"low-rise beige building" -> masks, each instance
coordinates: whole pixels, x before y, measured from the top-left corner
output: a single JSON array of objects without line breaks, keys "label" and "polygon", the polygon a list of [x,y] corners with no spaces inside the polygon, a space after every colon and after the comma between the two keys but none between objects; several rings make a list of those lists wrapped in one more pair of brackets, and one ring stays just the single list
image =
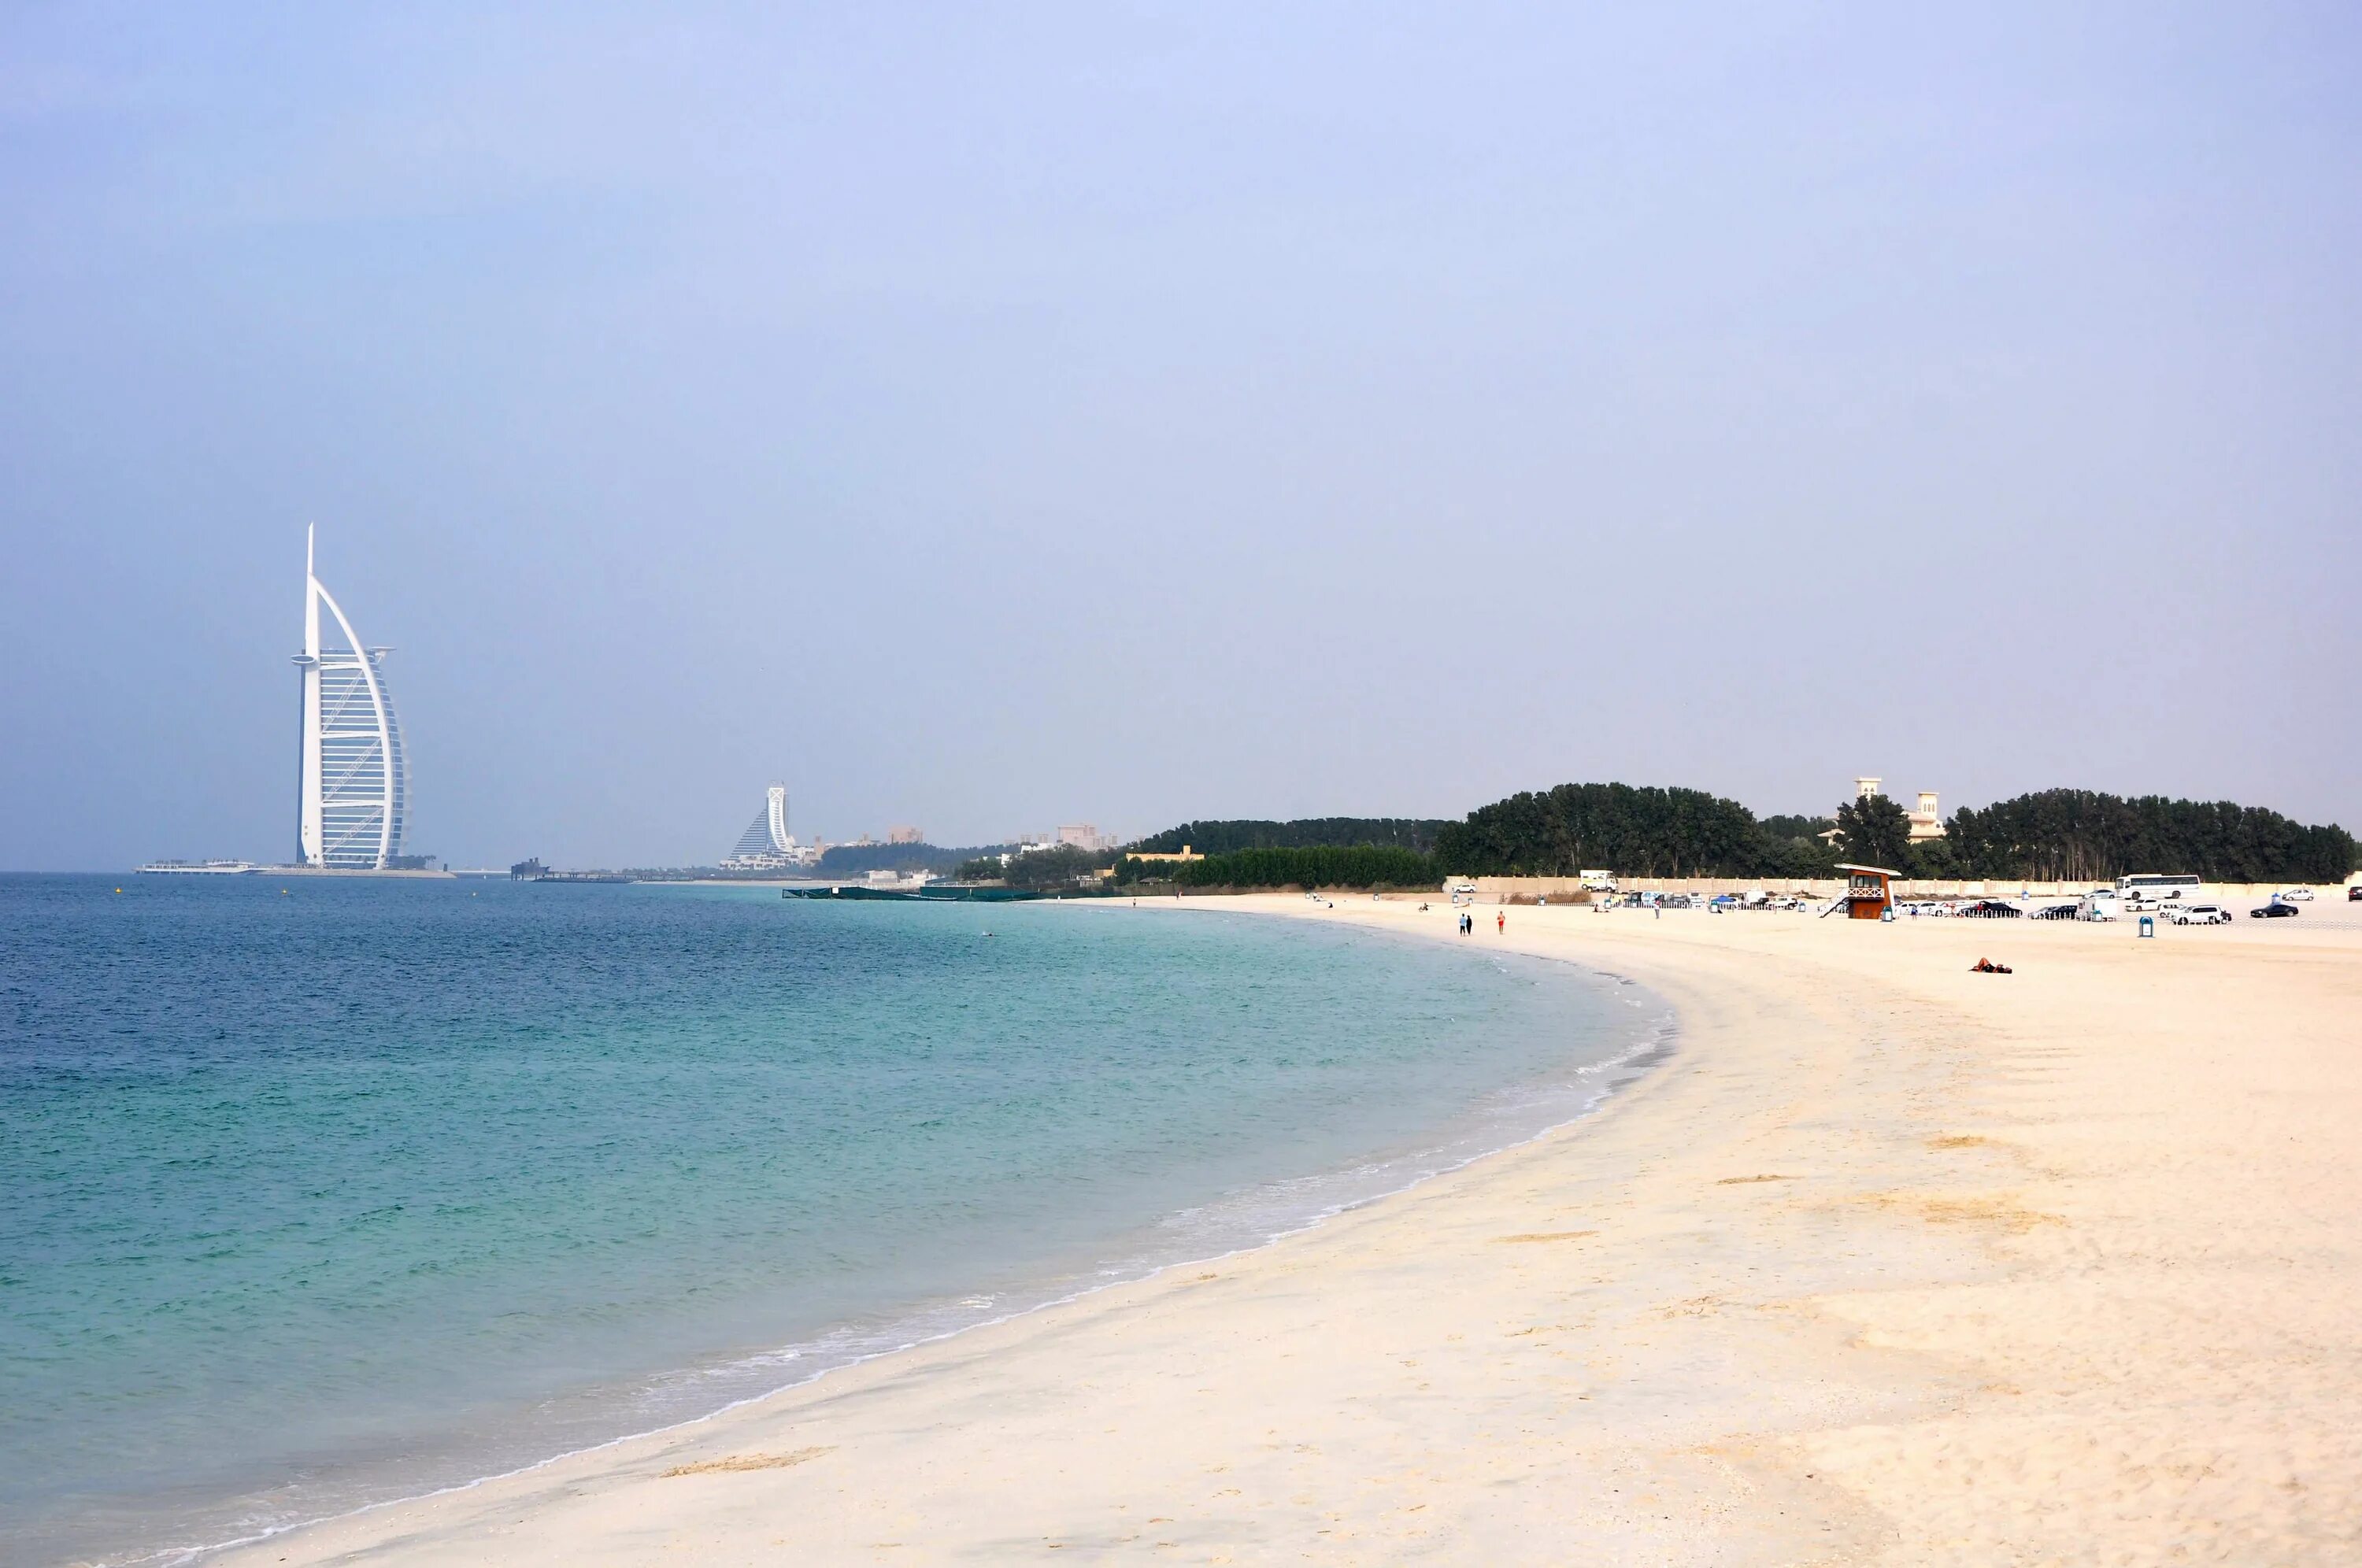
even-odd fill
[{"label": "low-rise beige building", "polygon": [[[1923,790],[1918,792],[1916,809],[1905,812],[1909,823],[1909,840],[1915,843],[1945,836],[1945,831],[1936,791]],[[1855,780],[1858,799],[1883,793],[1882,778],[1860,775]]]}]

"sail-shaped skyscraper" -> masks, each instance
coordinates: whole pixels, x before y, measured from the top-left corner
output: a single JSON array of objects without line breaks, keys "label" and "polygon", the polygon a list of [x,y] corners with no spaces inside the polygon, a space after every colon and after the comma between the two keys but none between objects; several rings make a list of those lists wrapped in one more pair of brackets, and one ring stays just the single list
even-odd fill
[{"label": "sail-shaped skyscraper", "polygon": [[[383,870],[403,853],[410,779],[400,729],[382,668],[389,647],[364,647],[342,609],[315,573],[313,532],[307,529],[304,651],[295,657],[301,679],[301,729],[299,747],[298,864],[332,869]],[[321,609],[325,605],[342,638],[342,646],[324,645]]]}]

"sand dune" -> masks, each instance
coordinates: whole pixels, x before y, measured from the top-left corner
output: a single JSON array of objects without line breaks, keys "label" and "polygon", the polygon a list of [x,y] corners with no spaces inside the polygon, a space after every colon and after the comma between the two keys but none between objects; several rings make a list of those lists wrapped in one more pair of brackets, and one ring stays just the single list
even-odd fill
[{"label": "sand dune", "polygon": [[[1225,902],[1293,918],[1352,920],[1581,960],[1635,977],[1679,1008],[1684,1033],[1674,1058],[1587,1122],[1280,1242],[858,1367],[695,1427],[272,1540],[235,1562],[903,1562],[1098,1557],[1186,1562],[1805,1563],[2356,1562],[2362,1540],[2362,934],[2282,923],[2134,939],[2125,928],[1937,921],[1882,926],[1802,917],[1512,909],[1507,935],[1452,936],[1443,910],[1272,898]],[[1201,911],[1115,906],[1074,918],[1205,918]],[[1969,973],[1981,955],[2014,966],[2009,977]]]}]

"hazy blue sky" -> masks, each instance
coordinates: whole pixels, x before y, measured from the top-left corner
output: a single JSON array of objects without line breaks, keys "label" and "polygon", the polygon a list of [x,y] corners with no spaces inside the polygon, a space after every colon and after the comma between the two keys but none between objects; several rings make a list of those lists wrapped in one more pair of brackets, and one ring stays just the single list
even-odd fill
[{"label": "hazy blue sky", "polygon": [[783,777],[807,835],[919,823],[947,844],[1078,819],[1143,832],[1194,814],[1446,813],[1567,778],[1693,783],[1770,811],[1832,808],[1858,770],[1966,804],[2049,784],[2242,799],[2362,829],[2362,14],[2351,6],[1817,7],[1191,6],[510,8],[14,4],[0,28],[0,867],[114,867],[156,855],[291,853],[303,525],[321,525],[321,573],[389,665],[415,761],[414,848],[470,863],[710,861]]}]

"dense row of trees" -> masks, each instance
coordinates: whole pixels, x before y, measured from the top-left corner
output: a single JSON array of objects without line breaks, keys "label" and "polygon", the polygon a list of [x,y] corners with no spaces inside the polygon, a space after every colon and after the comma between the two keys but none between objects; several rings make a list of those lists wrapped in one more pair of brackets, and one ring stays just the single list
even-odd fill
[{"label": "dense row of trees", "polygon": [[2148,797],[2129,800],[2087,790],[2051,790],[1952,814],[1944,837],[1912,844],[1904,809],[1882,795],[1844,802],[1830,818],[1773,816],[1759,820],[1739,802],[1691,789],[1569,783],[1546,791],[1521,793],[1470,812],[1464,823],[1349,818],[1187,823],[1133,845],[1138,851],[1172,853],[1187,843],[1208,858],[1186,863],[1153,863],[1068,847],[1017,856],[1006,869],[988,856],[959,866],[960,877],[1044,889],[1087,883],[1112,863],[1119,883],[1169,882],[1189,887],[1429,888],[1457,874],[1568,877],[1595,867],[1629,877],[1827,877],[1840,860],[1884,866],[1924,878],[1981,878],[2098,881],[2134,872],[2190,872],[2218,881],[2338,882],[2362,865],[2356,838],[2338,826],[2307,826],[2263,808]]},{"label": "dense row of trees", "polygon": [[922,843],[904,844],[839,845],[824,850],[817,865],[818,873],[825,877],[861,877],[872,870],[922,871],[942,874],[982,856],[992,856],[997,869],[997,854],[1014,845],[1001,845],[947,848]]},{"label": "dense row of trees", "polygon": [[2362,865],[2355,837],[2338,825],[2308,826],[2264,808],[2150,796],[2129,799],[2087,790],[2058,789],[2025,795],[1979,810],[1962,809],[1948,819],[1946,838],[1915,846],[1925,864],[1947,867],[1928,874],[2052,880],[2100,880],[2138,872],[2194,873],[2213,881],[2338,883]]},{"label": "dense row of trees", "polygon": [[1397,845],[1364,845],[1248,848],[1183,863],[1122,862],[1118,873],[1119,881],[1157,879],[1198,888],[1280,888],[1433,889],[1443,876],[1433,857]]},{"label": "dense row of trees", "polygon": [[1143,882],[1201,888],[1352,887],[1356,888],[1432,888],[1443,875],[1433,858],[1395,845],[1253,847],[1186,862],[1145,862],[1113,853],[1062,846],[1014,855],[1004,867],[996,856],[978,857],[957,867],[960,880],[1004,882],[1012,887],[1048,890],[1104,884],[1098,873],[1113,866],[1117,884],[1130,888]]},{"label": "dense row of trees", "polygon": [[1435,856],[1449,874],[1572,876],[1584,869],[1605,868],[1624,876],[1810,875],[1827,852],[1816,840],[1776,838],[1739,802],[1694,790],[1606,784],[1564,784],[1546,791],[1522,793],[1477,810],[1439,834]]},{"label": "dense row of trees", "polygon": [[2039,880],[2102,880],[2134,872],[2188,872],[2220,881],[2338,882],[2362,865],[2356,838],[2338,826],[2307,826],[2263,808],[2148,797],[2131,800],[2086,790],[2051,790],[1952,814],[1944,837],[1912,844],[1903,806],[1881,795],[1844,802],[1834,814],[1835,843],[1822,840],[1833,819],[1776,816],[1759,821],[1738,802],[1691,790],[1585,784],[1518,795],[1480,809],[1439,835],[1436,858],[1446,874],[1569,876],[1591,867],[1628,876],[1829,876],[1839,860],[1884,866],[1926,878],[2003,878]]},{"label": "dense row of trees", "polygon": [[996,854],[982,856],[960,865],[955,874],[959,881],[1001,881],[1011,887],[1043,889],[1066,888],[1097,880],[1097,873],[1114,863],[1114,853],[1090,850],[1070,845],[1056,846],[1013,854],[1005,867]]},{"label": "dense row of trees", "polygon": [[1234,820],[1193,822],[1145,837],[1129,847],[1149,853],[1177,853],[1186,846],[1209,856],[1251,848],[1387,845],[1425,853],[1433,849],[1439,832],[1453,824],[1442,820],[1334,817],[1289,821]]}]

